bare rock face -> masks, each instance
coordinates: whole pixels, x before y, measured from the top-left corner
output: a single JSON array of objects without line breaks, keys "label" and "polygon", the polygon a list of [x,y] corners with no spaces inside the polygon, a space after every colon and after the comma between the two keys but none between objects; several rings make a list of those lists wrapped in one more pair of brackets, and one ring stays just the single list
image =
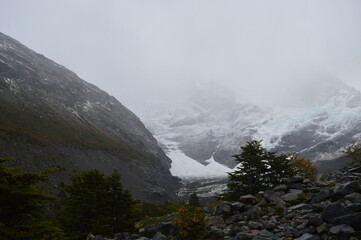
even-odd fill
[{"label": "bare rock face", "polygon": [[158,146],[157,142],[136,115],[111,96],[97,87],[81,79],[74,73],[62,66],[31,50],[15,40],[5,35],[0,32],[0,157],[15,157],[26,169],[41,170],[45,168],[58,166],[65,172],[65,176],[54,181],[57,182],[67,181],[66,175],[76,171],[96,168],[107,174],[116,170],[120,172],[124,186],[132,192],[136,198],[155,202],[168,201],[174,199],[174,193],[178,186],[178,179],[171,176],[169,170],[171,161]]}]

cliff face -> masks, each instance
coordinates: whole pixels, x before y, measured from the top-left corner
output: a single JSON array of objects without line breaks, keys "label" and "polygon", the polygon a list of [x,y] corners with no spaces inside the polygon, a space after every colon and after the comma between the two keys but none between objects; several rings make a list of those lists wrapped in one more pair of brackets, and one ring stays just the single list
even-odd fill
[{"label": "cliff face", "polygon": [[16,157],[26,169],[37,170],[57,166],[63,170],[57,179],[53,180],[55,184],[66,180],[71,172],[81,170],[96,168],[108,174],[115,170],[120,172],[124,186],[132,192],[136,198],[152,201],[162,201],[174,199],[173,193],[178,187],[178,179],[172,177],[169,171],[171,161],[158,146],[157,142],[136,115],[129,110],[114,98],[94,85],[88,83],[66,68],[29,49],[12,38],[0,33],[0,156],[7,156]]}]

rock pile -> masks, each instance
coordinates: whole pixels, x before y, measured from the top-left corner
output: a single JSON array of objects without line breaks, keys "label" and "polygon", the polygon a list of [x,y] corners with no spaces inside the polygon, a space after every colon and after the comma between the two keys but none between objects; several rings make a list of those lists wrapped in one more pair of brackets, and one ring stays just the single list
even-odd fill
[{"label": "rock pile", "polygon": [[[313,182],[298,176],[283,180],[282,184],[272,189],[262,192],[254,196],[249,194],[241,197],[238,202],[221,202],[214,208],[206,208],[208,213],[205,218],[206,225],[203,239],[256,240],[290,239],[301,240],[352,240],[361,239],[361,165],[345,168],[327,175],[320,180]],[[114,239],[163,240],[175,239],[176,227],[169,223],[164,223],[157,226],[149,226],[141,230],[144,232],[147,228],[152,230],[152,236],[148,238],[130,235]],[[162,228],[168,230],[162,232]],[[95,237],[87,240],[96,239]]]}]

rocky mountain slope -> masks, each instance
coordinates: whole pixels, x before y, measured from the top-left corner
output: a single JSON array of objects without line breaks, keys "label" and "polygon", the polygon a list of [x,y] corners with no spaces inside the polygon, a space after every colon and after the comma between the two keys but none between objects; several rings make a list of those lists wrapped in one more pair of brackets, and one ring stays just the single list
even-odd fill
[{"label": "rocky mountain slope", "polygon": [[298,89],[298,93],[293,100],[294,104],[278,109],[264,108],[251,104],[243,104],[236,100],[232,92],[220,86],[213,84],[206,86],[193,86],[186,90],[187,97],[179,102],[162,102],[148,109],[159,109],[155,112],[144,110],[141,115],[147,126],[160,142],[173,161],[175,168],[173,172],[182,177],[188,177],[177,173],[183,171],[176,166],[195,160],[206,166],[202,171],[211,176],[213,170],[220,172],[228,171],[220,166],[215,166],[218,162],[230,168],[235,167],[235,162],[231,156],[239,151],[239,147],[251,140],[261,140],[264,147],[284,153],[299,152],[303,156],[314,161],[335,159],[341,156],[341,150],[346,146],[361,138],[361,93],[337,80],[320,80]]},{"label": "rocky mountain slope", "polygon": [[[324,175],[316,181],[311,181],[299,176],[283,179],[283,183],[271,189],[260,192],[256,195],[243,195],[237,202],[219,202],[215,205],[204,206],[205,216],[203,229],[199,231],[199,239],[236,240],[323,240],[356,240],[361,238],[361,164],[341,169]],[[176,215],[167,215],[162,221],[139,229],[139,235],[132,235],[125,233],[116,234],[114,239],[161,240],[178,240],[179,227],[173,223],[177,220]],[[103,239],[102,237],[89,234],[88,240]]]},{"label": "rocky mountain slope", "polygon": [[124,186],[132,192],[136,198],[152,201],[161,201],[172,200],[174,191],[178,188],[178,180],[170,175],[169,169],[171,161],[158,146],[157,142],[136,115],[126,108],[113,97],[95,86],[81,79],[75,74],[64,67],[29,49],[17,41],[5,35],[0,32],[0,157],[16,157],[25,168],[31,170],[40,170],[50,167],[59,167],[63,170],[54,181],[54,185],[66,180],[73,171],[97,168],[105,173],[110,173],[116,170],[120,172]]}]

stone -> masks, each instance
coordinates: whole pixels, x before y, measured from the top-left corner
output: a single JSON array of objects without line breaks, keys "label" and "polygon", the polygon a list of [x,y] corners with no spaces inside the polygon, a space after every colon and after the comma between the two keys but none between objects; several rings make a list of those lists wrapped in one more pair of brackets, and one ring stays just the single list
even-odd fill
[{"label": "stone", "polygon": [[356,173],[361,173],[361,166],[357,167],[347,170],[349,171],[347,172]]},{"label": "stone", "polygon": [[305,192],[303,190],[295,189],[289,189],[289,193],[293,193],[302,194]]},{"label": "stone", "polygon": [[324,211],[322,214],[322,218],[326,221],[332,223],[336,223],[336,218],[342,216],[348,215],[353,213],[355,213],[348,209],[347,209],[340,204],[338,203],[334,203],[329,205],[324,209]]},{"label": "stone", "polygon": [[95,240],[105,240],[102,236],[98,235],[96,235],[94,239]]},{"label": "stone", "polygon": [[246,212],[246,219],[247,221],[252,220],[260,219],[262,217],[263,213],[260,207],[255,206],[253,207]]},{"label": "stone", "polygon": [[330,228],[330,233],[335,235],[339,235],[341,233],[350,234],[350,235],[356,232],[355,231],[352,227],[349,227],[351,226],[344,224],[340,224],[342,225],[338,225]]},{"label": "stone", "polygon": [[260,231],[259,234],[261,236],[266,237],[270,237],[274,234],[269,231],[264,229]]},{"label": "stone", "polygon": [[151,240],[149,238],[143,237],[138,237],[140,238],[136,238],[136,240]]},{"label": "stone", "polygon": [[206,225],[220,227],[225,225],[225,221],[224,221],[223,217],[219,216],[212,216],[205,219]]},{"label": "stone", "polygon": [[221,214],[230,215],[232,212],[232,208],[230,203],[226,202],[222,202],[219,206],[217,206],[215,211],[215,215],[223,215]]},{"label": "stone", "polygon": [[303,177],[299,176],[295,176],[284,180],[285,184],[288,186],[292,184],[299,183],[303,183],[304,179]]},{"label": "stone", "polygon": [[144,231],[147,236],[151,236],[152,237],[158,232],[160,232],[166,235],[177,235],[178,231],[179,233],[179,228],[171,223],[167,222],[161,222],[163,223],[158,223],[144,227]]},{"label": "stone", "polygon": [[272,238],[261,236],[256,236],[251,239],[253,240],[272,240]]},{"label": "stone", "polygon": [[319,236],[308,233],[304,233],[301,237],[293,239],[296,240],[319,240],[320,238]]},{"label": "stone", "polygon": [[361,203],[353,203],[351,204],[346,206],[346,208],[352,211],[357,212],[361,212]]},{"label": "stone", "polygon": [[205,239],[223,239],[224,235],[222,231],[218,229],[212,229],[206,234]]},{"label": "stone", "polygon": [[281,199],[285,201],[289,201],[296,200],[298,198],[299,194],[295,193],[288,193],[286,194],[282,196],[281,195]]},{"label": "stone", "polygon": [[257,199],[256,197],[250,194],[245,195],[240,197],[240,202],[248,204],[254,204]]},{"label": "stone", "polygon": [[255,229],[260,229],[261,228],[261,224],[257,222],[251,221],[250,220],[248,224],[250,228]]},{"label": "stone", "polygon": [[334,191],[331,197],[331,199],[332,201],[336,201],[340,199],[349,194],[356,192],[360,192],[361,190],[361,186],[360,182],[356,181],[351,181],[353,182],[349,182],[342,184],[337,185],[334,189]]},{"label": "stone", "polygon": [[154,240],[167,240],[167,237],[163,234],[161,232],[157,232],[153,238],[151,239]]},{"label": "stone", "polygon": [[319,193],[317,193],[313,194],[310,200],[310,203],[319,203],[328,199],[331,197],[332,193],[331,189],[327,188],[323,188],[325,189],[321,189]]},{"label": "stone", "polygon": [[353,203],[361,203],[361,194],[356,192],[354,193],[352,193],[345,196],[344,199],[349,201]]},{"label": "stone", "polygon": [[316,227],[320,225],[324,222],[322,218],[321,214],[317,214],[317,215],[310,216],[309,219],[309,225],[312,226]]},{"label": "stone", "polygon": [[321,225],[316,228],[316,230],[318,234],[322,234],[328,231],[327,223],[325,222],[324,221]]},{"label": "stone", "polygon": [[262,228],[267,230],[270,231],[274,230],[275,226],[275,224],[273,222],[269,221],[265,221],[261,223],[262,227]]},{"label": "stone", "polygon": [[229,224],[236,223],[243,219],[241,215],[239,214],[235,214],[237,215],[233,215],[225,220],[225,224],[227,225]]},{"label": "stone", "polygon": [[267,200],[267,201],[275,203],[279,206],[284,207],[286,205],[285,201],[283,201],[280,197],[279,193],[282,193],[280,192],[276,192],[272,190],[268,190],[263,193],[264,198]]},{"label": "stone", "polygon": [[311,206],[307,204],[301,203],[303,204],[300,204],[290,207],[289,210],[311,210],[313,209],[312,206]]},{"label": "stone", "polygon": [[243,203],[239,202],[235,202],[231,204],[232,208],[235,212],[242,212],[244,209],[245,205]]},{"label": "stone", "polygon": [[355,213],[351,214],[340,216],[336,218],[334,218],[335,222],[335,223],[342,224],[346,224],[350,226],[354,229],[357,230],[361,230],[361,213]]},{"label": "stone", "polygon": [[86,240],[94,240],[95,238],[95,236],[91,233],[89,233],[86,238]]},{"label": "stone", "polygon": [[274,191],[279,192],[280,191],[284,192],[288,190],[288,187],[284,184],[283,184],[276,186],[274,189]]}]

